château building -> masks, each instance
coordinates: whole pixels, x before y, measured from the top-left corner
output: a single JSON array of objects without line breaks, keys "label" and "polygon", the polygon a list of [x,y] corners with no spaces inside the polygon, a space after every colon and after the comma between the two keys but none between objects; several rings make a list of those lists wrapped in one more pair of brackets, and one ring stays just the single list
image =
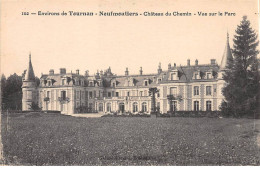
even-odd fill
[{"label": "ch\u00e2teau building", "polygon": [[[149,88],[157,88],[158,90],[155,97],[156,107],[161,113],[165,113],[170,110],[179,111],[218,111],[221,103],[224,98],[222,94],[222,88],[225,83],[221,76],[226,68],[228,60],[232,58],[228,36],[222,60],[220,65],[217,64],[215,59],[211,59],[208,64],[201,65],[197,59],[193,65],[188,58],[186,66],[178,66],[174,63],[173,67],[169,62],[167,70],[162,70],[160,62],[156,73],[150,74],[143,74],[142,66],[138,75],[131,75],[127,67],[123,76],[113,74],[110,67],[106,70],[97,72],[94,76],[90,76],[88,70],[82,75],[77,69],[75,73],[67,72],[65,68],[61,68],[57,74],[52,68],[48,74],[43,74],[40,78],[40,86],[36,85],[35,77],[30,54],[29,61],[29,65],[23,80],[23,84],[22,88],[23,94],[22,105],[23,111],[30,111],[35,104],[47,111],[61,111],[62,114],[69,114],[91,112],[100,112],[104,113],[120,111],[121,112],[128,111],[133,113],[142,112],[151,113],[151,97],[149,94]],[[173,96],[173,99],[169,100],[169,96]]]}]

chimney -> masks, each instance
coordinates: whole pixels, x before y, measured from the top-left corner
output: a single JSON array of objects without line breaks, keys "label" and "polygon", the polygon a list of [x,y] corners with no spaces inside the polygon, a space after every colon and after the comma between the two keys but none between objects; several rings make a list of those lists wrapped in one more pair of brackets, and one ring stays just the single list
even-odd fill
[{"label": "chimney", "polygon": [[77,75],[79,75],[79,69],[77,69],[76,72]]},{"label": "chimney", "polygon": [[158,70],[158,74],[160,74],[162,71],[161,67],[161,63],[159,63],[158,68],[157,72]]},{"label": "chimney", "polygon": [[174,63],[174,68],[176,68],[176,63]]},{"label": "chimney", "polygon": [[85,72],[85,76],[89,76],[89,71],[87,69]]},{"label": "chimney", "polygon": [[140,67],[140,75],[144,74],[143,73],[142,67]]},{"label": "chimney", "polygon": [[171,63],[169,63],[168,66],[168,70],[172,69],[171,68]]},{"label": "chimney", "polygon": [[54,75],[54,69],[50,69],[49,71],[49,75]]},{"label": "chimney", "polygon": [[198,60],[196,58],[195,62],[195,65],[198,66]]},{"label": "chimney", "polygon": [[126,67],[125,75],[128,76],[129,74],[128,67]]},{"label": "chimney", "polygon": [[66,69],[64,68],[60,68],[60,74],[66,74]]},{"label": "chimney", "polygon": [[216,59],[212,59],[210,60],[211,64],[211,65],[215,65],[216,63]]},{"label": "chimney", "polygon": [[187,66],[190,66],[190,59],[187,59]]}]

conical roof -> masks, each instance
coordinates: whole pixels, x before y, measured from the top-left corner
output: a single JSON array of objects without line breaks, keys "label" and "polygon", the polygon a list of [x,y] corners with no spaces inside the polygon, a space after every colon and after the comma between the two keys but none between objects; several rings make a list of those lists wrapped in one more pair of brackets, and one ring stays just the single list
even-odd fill
[{"label": "conical roof", "polygon": [[27,81],[30,81],[35,80],[35,77],[32,64],[31,61],[31,53],[29,56],[29,63],[28,68],[25,75],[25,79],[23,80]]},{"label": "conical roof", "polygon": [[229,43],[229,35],[227,32],[227,40],[226,45],[223,56],[222,57],[220,68],[220,70],[226,69],[228,62],[231,58],[231,60],[233,59]]}]

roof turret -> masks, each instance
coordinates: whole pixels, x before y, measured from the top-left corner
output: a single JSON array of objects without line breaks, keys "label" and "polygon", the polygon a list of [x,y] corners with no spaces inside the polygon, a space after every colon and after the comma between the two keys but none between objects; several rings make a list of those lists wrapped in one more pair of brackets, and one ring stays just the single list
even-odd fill
[{"label": "roof turret", "polygon": [[31,61],[31,52],[29,55],[29,63],[28,68],[26,72],[24,80],[27,81],[34,81],[35,79],[35,77],[32,64]]},{"label": "roof turret", "polygon": [[229,35],[227,32],[227,40],[226,45],[223,56],[222,57],[220,68],[220,70],[226,69],[228,62],[231,58],[231,60],[233,59],[229,43]]}]

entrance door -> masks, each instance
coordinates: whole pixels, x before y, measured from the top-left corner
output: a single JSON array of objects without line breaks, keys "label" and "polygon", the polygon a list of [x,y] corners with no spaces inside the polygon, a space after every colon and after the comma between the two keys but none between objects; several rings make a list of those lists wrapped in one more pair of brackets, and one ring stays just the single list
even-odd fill
[{"label": "entrance door", "polygon": [[124,103],[120,103],[119,106],[119,110],[120,112],[124,112],[125,110]]}]

